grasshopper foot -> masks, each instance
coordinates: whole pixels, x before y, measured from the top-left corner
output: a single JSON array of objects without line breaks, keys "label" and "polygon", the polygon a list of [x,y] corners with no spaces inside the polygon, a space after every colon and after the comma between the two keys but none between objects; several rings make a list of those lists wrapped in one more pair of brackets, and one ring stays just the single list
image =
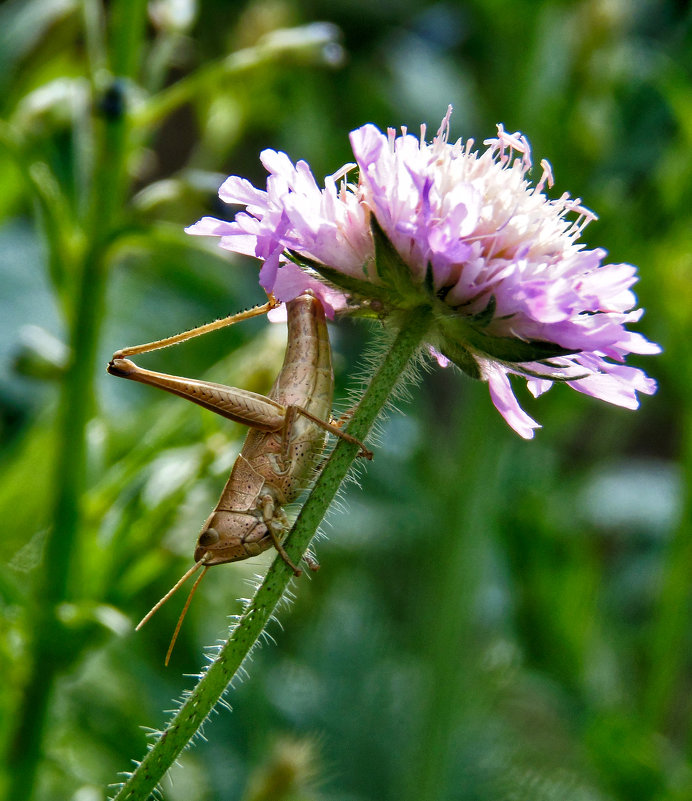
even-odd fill
[{"label": "grasshopper foot", "polygon": [[117,352],[106,367],[109,374],[120,377],[128,377],[138,369],[134,363],[127,359],[119,358]]},{"label": "grasshopper foot", "polygon": [[301,576],[303,571],[294,564],[286,552],[277,535],[269,525],[268,532],[278,553],[281,558],[293,572],[296,577]]},{"label": "grasshopper foot", "polygon": [[310,554],[306,553],[303,558],[309,570],[313,572],[316,572],[320,570],[320,565],[318,561]]}]

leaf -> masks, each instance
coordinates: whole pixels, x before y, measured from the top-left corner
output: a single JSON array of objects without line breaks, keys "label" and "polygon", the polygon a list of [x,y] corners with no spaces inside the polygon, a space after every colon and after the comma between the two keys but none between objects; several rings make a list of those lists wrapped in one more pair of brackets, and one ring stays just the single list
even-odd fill
[{"label": "leaf", "polygon": [[457,343],[449,341],[446,341],[440,352],[453,363],[465,374],[475,380],[481,380],[481,372],[478,363],[470,351]]},{"label": "leaf", "polygon": [[56,22],[74,12],[77,8],[76,0],[15,0],[15,2],[7,3],[0,9],[0,87],[4,88],[7,81],[12,78],[21,61],[27,57],[31,50],[38,46],[41,39]]},{"label": "leaf", "polygon": [[481,311],[471,316],[469,319],[479,327],[483,328],[487,327],[494,318],[497,304],[495,296],[491,295],[485,308]]},{"label": "leaf", "polygon": [[448,339],[471,346],[474,350],[497,360],[510,363],[533,362],[573,354],[578,351],[567,349],[555,343],[541,340],[524,340],[514,337],[503,337],[490,335],[480,330],[470,322],[470,318],[449,318],[441,315],[438,319],[440,326]]},{"label": "leaf", "polygon": [[421,297],[420,286],[414,284],[410,266],[404,262],[402,258],[384,232],[373,214],[371,218],[370,226],[375,247],[375,263],[378,276],[384,284],[394,290],[400,298],[413,300],[416,306],[421,303]]},{"label": "leaf", "polygon": [[387,288],[381,285],[359,279],[328,266],[322,263],[291,251],[286,252],[291,261],[301,267],[316,273],[329,284],[338,289],[344,290],[348,294],[353,295],[355,300],[379,300],[385,307],[395,307],[396,295]]}]

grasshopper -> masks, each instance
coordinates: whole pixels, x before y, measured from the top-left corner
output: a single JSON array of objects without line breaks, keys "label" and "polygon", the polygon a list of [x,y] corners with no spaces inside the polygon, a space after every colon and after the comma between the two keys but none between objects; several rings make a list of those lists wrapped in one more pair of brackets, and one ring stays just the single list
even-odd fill
[{"label": "grasshopper", "polygon": [[[278,305],[272,298],[264,305],[163,340],[123,349],[115,353],[107,368],[110,374],[154,386],[189,400],[222,416],[251,427],[216,507],[203,526],[196,543],[193,566],[145,617],[137,628],[141,627],[180,586],[201,566],[205,568],[193,587],[178,624],[178,629],[193,593],[206,570],[212,566],[242,560],[274,547],[297,576],[302,573],[285,552],[282,542],[290,527],[283,506],[297,499],[313,478],[328,432],[359,445],[359,455],[371,459],[373,454],[331,420],[334,381],[330,347],[323,306],[310,290],[287,303],[288,340],[283,366],[268,396],[209,382],[173,376],[140,368],[127,357],[169,346],[268,311]],[[315,561],[306,560],[310,568],[317,569]]]}]

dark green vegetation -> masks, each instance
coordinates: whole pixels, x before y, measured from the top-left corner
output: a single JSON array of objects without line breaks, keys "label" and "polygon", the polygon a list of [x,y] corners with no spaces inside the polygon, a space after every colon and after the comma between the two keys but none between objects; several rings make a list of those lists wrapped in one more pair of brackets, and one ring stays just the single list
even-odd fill
[{"label": "dark green vegetation", "polygon": [[[662,386],[635,414],[558,387],[536,402],[522,394],[525,409],[545,425],[533,442],[522,442],[494,411],[485,387],[450,371],[434,370],[381,429],[381,443],[359,489],[346,487],[347,510],[334,510],[317,549],[323,571],[297,582],[295,600],[270,632],[278,641],[255,652],[247,680],[231,691],[232,714],[221,710],[163,787],[166,799],[384,801],[681,801],[692,798],[690,637],[692,538],[690,529],[692,236],[692,38],[684,4],[639,2],[255,3],[204,2],[187,27],[166,22],[167,3],[117,0],[104,9],[90,0],[14,0],[0,6],[0,360],[0,518],[0,722],[8,799],[95,801],[146,749],[142,726],[158,727],[204,661],[203,647],[217,642],[266,558],[211,570],[195,600],[168,670],[161,664],[183,598],[171,602],[137,635],[131,627],[189,565],[196,536],[224,481],[244,431],[193,406],[105,375],[113,349],[163,336],[262,301],[254,268],[181,233],[203,213],[221,214],[213,193],[226,173],[264,181],[257,153],[269,146],[309,161],[318,179],[350,159],[346,133],[364,122],[436,129],[448,103],[454,103],[453,134],[483,140],[498,121],[529,136],[536,160],[549,158],[556,174],[555,194],[568,190],[601,216],[585,230],[585,243],[640,266],[639,298],[647,313],[639,329],[666,348],[664,355],[639,362]],[[266,391],[282,359],[281,329],[259,320],[146,358],[146,366]],[[361,352],[377,332],[343,323],[332,330],[340,398],[352,384]],[[336,45],[260,38],[270,30],[328,19],[342,29],[343,60]]]}]

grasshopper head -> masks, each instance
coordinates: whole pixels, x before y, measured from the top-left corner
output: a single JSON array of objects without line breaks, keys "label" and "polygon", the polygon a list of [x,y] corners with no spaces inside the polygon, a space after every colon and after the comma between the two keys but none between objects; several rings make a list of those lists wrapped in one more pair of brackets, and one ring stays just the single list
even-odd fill
[{"label": "grasshopper head", "polygon": [[207,554],[205,565],[210,566],[242,560],[258,554],[272,546],[272,540],[262,519],[251,513],[232,511],[221,511],[217,510],[208,518],[198,538],[194,556],[195,563]]}]

